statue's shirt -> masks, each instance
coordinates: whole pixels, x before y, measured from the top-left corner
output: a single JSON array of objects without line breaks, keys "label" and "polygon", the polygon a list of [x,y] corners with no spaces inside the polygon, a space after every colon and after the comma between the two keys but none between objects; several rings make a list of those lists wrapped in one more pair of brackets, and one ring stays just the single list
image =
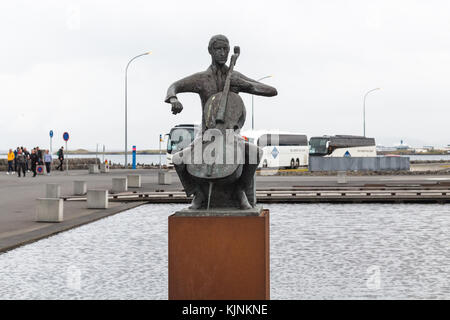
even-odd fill
[{"label": "statue's shirt", "polygon": [[[202,105],[202,111],[209,98],[214,94],[223,91],[226,78],[228,71],[228,67],[224,65],[220,67],[213,64],[205,71],[197,73],[177,81],[170,86],[167,92],[165,102],[169,103],[171,98],[176,96],[179,93],[190,92],[199,94]],[[234,70],[230,85],[230,91],[236,93],[243,92],[256,95],[267,96],[273,96],[277,94],[276,89],[272,87],[249,78]]]}]

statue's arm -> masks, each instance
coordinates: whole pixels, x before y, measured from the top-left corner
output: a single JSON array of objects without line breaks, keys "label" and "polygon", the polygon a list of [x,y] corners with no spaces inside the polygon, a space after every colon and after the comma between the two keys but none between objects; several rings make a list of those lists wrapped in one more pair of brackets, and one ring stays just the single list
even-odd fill
[{"label": "statue's arm", "polygon": [[197,73],[190,76],[184,78],[175,82],[168,88],[165,100],[166,103],[171,103],[173,98],[177,99],[176,94],[181,93],[188,92],[199,93],[200,84],[201,80],[201,73]]},{"label": "statue's arm", "polygon": [[197,73],[177,81],[172,84],[168,89],[165,100],[166,103],[170,103],[172,106],[172,114],[176,114],[181,112],[183,108],[182,104],[178,101],[177,94],[179,93],[188,92],[199,93],[202,79],[202,73]]},{"label": "statue's arm", "polygon": [[276,88],[247,77],[240,73],[234,70],[231,81],[231,87],[232,91],[237,92],[243,92],[255,95],[266,96],[270,97],[272,96],[276,96],[277,92]]}]

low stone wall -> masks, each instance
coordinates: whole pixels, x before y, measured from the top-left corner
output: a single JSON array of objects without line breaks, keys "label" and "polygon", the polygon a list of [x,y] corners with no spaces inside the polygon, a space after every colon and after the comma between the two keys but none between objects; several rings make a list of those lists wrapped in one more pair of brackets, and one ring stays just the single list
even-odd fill
[{"label": "low stone wall", "polygon": [[[159,164],[143,164],[137,163],[136,166],[137,169],[159,169]],[[110,169],[124,169],[124,165],[120,164],[113,163],[109,165],[110,167]],[[164,166],[163,164],[162,169],[168,169],[168,168],[165,164]],[[129,165],[129,168],[131,168],[131,165]]]},{"label": "low stone wall", "polygon": [[[387,170],[383,171],[346,171],[346,176],[398,176],[402,175],[409,176],[432,175],[450,175],[450,168],[446,170],[436,171],[408,171],[404,170],[390,171]],[[311,171],[287,170],[276,170],[264,169],[260,170],[255,173],[259,176],[269,176],[273,175],[280,176],[337,176],[337,171],[317,171],[311,172]]]},{"label": "low stone wall", "polygon": [[[84,169],[88,170],[88,165],[91,164],[96,164],[94,163],[100,164],[100,159],[92,158],[70,158],[70,156],[68,160],[69,166],[69,170]],[[7,159],[0,159],[0,171],[7,171],[8,166]],[[54,158],[52,166],[53,170],[54,170],[58,164],[59,166],[59,160],[55,159]],[[64,164],[64,169],[66,169],[66,163],[67,159],[65,159]]]},{"label": "low stone wall", "polygon": [[312,172],[317,171],[410,171],[410,163],[408,157],[325,157],[309,156],[309,165],[308,169]]}]

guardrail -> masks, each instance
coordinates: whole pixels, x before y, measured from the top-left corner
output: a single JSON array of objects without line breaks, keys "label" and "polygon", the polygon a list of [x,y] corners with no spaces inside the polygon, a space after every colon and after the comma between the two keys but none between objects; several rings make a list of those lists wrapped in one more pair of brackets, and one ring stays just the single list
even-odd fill
[{"label": "guardrail", "polygon": [[[257,202],[262,203],[314,203],[318,202],[341,203],[450,203],[450,188],[446,186],[439,187],[434,184],[434,188],[422,188],[418,186],[405,187],[399,186],[379,188],[373,187],[319,187],[309,188],[303,187],[285,188],[262,189],[256,190]],[[187,196],[181,189],[176,191],[132,192],[127,192],[115,194],[109,196],[109,201],[114,202],[122,202],[143,201],[151,203],[188,203],[193,199]],[[68,197],[61,197],[66,201],[85,201],[87,197],[77,196],[72,196]]]}]

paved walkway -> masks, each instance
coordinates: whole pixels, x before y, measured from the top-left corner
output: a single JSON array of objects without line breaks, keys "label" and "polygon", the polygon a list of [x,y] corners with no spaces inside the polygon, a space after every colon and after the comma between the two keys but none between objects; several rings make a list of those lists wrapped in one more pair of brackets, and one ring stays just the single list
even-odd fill
[{"label": "paved walkway", "polygon": [[[53,172],[51,176],[39,175],[33,178],[32,174],[19,178],[15,175],[7,175],[3,172],[0,178],[0,252],[15,242],[28,242],[30,237],[45,236],[51,229],[52,234],[59,230],[66,230],[69,226],[74,228],[74,221],[86,223],[96,219],[105,212],[109,215],[125,210],[134,205],[111,202],[108,210],[101,210],[87,209],[86,201],[74,202],[64,202],[64,222],[55,224],[49,223],[39,223],[35,221],[36,199],[45,197],[46,183],[56,183],[61,185],[61,195],[73,195],[73,180],[83,180],[87,182],[88,189],[94,188],[111,190],[112,184],[112,177],[125,176],[130,173],[142,175],[142,191],[154,191],[161,188],[157,183],[157,170],[115,170],[107,174],[87,174],[87,170],[72,170],[67,176],[65,172]],[[174,172],[173,185],[165,186],[165,190],[181,189],[181,185]],[[16,240],[11,242],[12,237]]]}]

